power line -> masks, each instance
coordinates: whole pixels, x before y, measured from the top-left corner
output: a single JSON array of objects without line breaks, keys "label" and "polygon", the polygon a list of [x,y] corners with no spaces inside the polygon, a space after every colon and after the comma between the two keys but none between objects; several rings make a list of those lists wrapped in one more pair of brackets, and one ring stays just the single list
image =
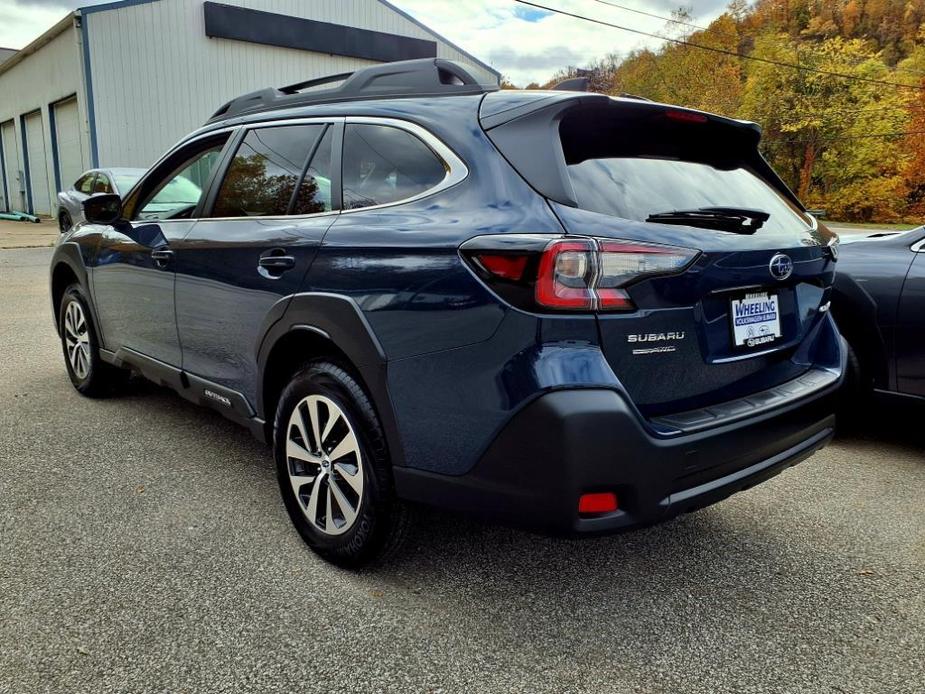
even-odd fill
[{"label": "power line", "polygon": [[645,16],[661,20],[667,22],[691,27],[705,32],[708,28],[688,22],[651,13],[629,7],[606,0],[591,0],[600,4],[631,12]]},{"label": "power line", "polygon": [[515,2],[535,8],[621,30],[677,44],[717,53],[745,60],[749,60],[782,67],[821,74],[844,79],[868,83],[880,84],[899,88],[921,90],[923,87],[836,72],[760,57],[745,55],[733,50],[718,48],[627,27],[539,4],[528,0],[515,0]]}]

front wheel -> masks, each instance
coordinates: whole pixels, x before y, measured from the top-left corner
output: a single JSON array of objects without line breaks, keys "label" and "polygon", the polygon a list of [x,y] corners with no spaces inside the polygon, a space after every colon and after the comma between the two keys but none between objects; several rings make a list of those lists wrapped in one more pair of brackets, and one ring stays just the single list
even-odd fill
[{"label": "front wheel", "polygon": [[389,458],[382,430],[367,395],[347,370],[332,362],[320,361],[308,365],[296,374],[281,396],[274,423],[274,453],[280,490],[291,520],[306,544],[326,560],[346,568],[356,568],[384,558],[399,546],[408,523],[408,509],[394,495]]},{"label": "front wheel", "polygon": [[92,320],[89,304],[83,294],[80,286],[75,284],[65,290],[59,309],[59,329],[66,366],[70,379],[76,390],[87,397],[100,397],[108,394],[114,386],[124,381],[127,373],[102,361],[99,352],[99,342]]}]

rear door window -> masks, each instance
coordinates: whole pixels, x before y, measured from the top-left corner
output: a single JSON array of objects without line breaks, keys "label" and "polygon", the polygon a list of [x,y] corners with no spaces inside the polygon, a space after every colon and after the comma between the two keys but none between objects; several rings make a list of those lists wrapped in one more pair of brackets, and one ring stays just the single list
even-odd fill
[{"label": "rear door window", "polygon": [[110,182],[108,176],[102,173],[98,173],[93,188],[93,194],[111,194],[113,190]]},{"label": "rear door window", "polygon": [[348,124],[345,129],[343,153],[343,197],[345,209],[356,209],[400,201],[416,196],[436,186],[444,180],[448,170],[446,164],[420,139],[407,131],[391,126],[364,124]]},{"label": "rear door window", "polygon": [[[326,128],[325,124],[304,124],[298,125],[261,128],[249,131],[240,145],[228,168],[212,209],[210,217],[223,217],[282,216],[288,214],[295,197],[300,209],[320,212],[330,209],[330,141],[326,137],[328,163],[322,168],[328,174],[325,197],[323,180],[325,176],[318,170],[308,177],[308,183],[302,184],[303,176],[309,157],[314,151]],[[299,196],[294,195],[299,186]]]},{"label": "rear door window", "polygon": [[331,211],[333,207],[332,194],[332,145],[334,128],[328,127],[324,134],[313,155],[310,163],[299,185],[298,192],[294,197],[291,215],[302,215],[313,214]]}]

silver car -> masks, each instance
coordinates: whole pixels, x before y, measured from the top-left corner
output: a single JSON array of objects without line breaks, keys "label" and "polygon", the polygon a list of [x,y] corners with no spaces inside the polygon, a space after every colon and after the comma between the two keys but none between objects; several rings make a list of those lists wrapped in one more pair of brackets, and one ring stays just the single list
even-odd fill
[{"label": "silver car", "polygon": [[82,203],[89,197],[96,194],[115,194],[123,196],[130,190],[147,170],[139,168],[111,168],[109,169],[91,169],[82,174],[72,186],[67,190],[59,192],[57,196],[59,229],[62,233],[70,229],[74,224],[84,221]]}]

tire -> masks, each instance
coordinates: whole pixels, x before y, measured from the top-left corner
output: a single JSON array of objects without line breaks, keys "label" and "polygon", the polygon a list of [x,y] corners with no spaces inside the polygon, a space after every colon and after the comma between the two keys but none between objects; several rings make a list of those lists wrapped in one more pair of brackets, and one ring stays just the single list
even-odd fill
[{"label": "tire", "polygon": [[117,385],[121,385],[129,374],[102,361],[99,352],[99,341],[95,329],[91,309],[79,285],[75,284],[66,288],[59,308],[58,325],[67,372],[75,389],[83,395],[94,398],[108,396]]},{"label": "tire", "polygon": [[72,225],[72,221],[70,215],[66,211],[62,211],[59,215],[58,222],[59,220],[59,230],[62,234],[66,232],[70,229]]},{"label": "tire", "polygon": [[395,497],[387,448],[381,426],[368,397],[351,374],[344,367],[329,361],[316,361],[308,364],[296,373],[280,397],[274,421],[274,452],[281,495],[292,522],[306,544],[325,560],[345,568],[356,569],[384,559],[399,548],[410,521],[410,508]]}]

